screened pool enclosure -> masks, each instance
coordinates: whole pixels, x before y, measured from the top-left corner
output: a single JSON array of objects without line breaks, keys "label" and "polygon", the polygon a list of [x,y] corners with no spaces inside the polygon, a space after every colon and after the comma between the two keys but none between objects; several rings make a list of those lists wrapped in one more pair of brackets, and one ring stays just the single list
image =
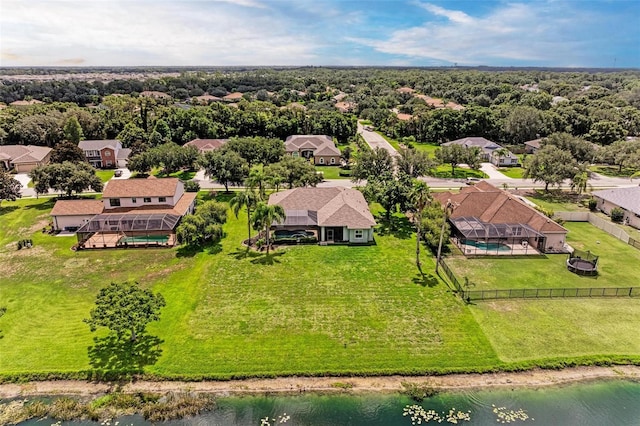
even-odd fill
[{"label": "screened pool enclosure", "polygon": [[176,243],[174,231],[182,216],[173,214],[161,213],[125,213],[123,214],[100,214],[95,216],[77,231],[78,248],[100,248],[152,246],[172,246]]},{"label": "screened pool enclosure", "polygon": [[452,238],[465,255],[510,255],[539,254],[544,246],[545,236],[525,224],[517,223],[486,223],[475,217],[460,217],[451,220],[452,224]]}]

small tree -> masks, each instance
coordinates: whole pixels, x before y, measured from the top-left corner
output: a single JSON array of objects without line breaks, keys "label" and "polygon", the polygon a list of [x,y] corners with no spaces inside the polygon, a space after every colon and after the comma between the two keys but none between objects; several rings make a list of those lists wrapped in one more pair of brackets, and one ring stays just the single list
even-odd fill
[{"label": "small tree", "polygon": [[51,156],[51,163],[62,163],[66,161],[75,162],[85,162],[86,158],[84,153],[82,149],[75,143],[71,141],[67,140],[60,143],[53,149]]},{"label": "small tree", "polygon": [[263,202],[259,202],[252,216],[254,224],[254,228],[259,229],[265,229],[265,237],[267,249],[267,254],[269,254],[270,242],[269,229],[274,222],[284,222],[286,215],[282,206],[278,205],[269,205]]},{"label": "small tree", "polygon": [[20,189],[22,185],[19,181],[13,178],[10,174],[5,171],[0,169],[0,205],[3,200],[14,201],[22,196]]},{"label": "small tree", "polygon": [[71,116],[66,122],[64,126],[63,131],[65,139],[76,145],[84,138],[83,130],[76,116]]},{"label": "small tree", "polygon": [[623,221],[624,215],[624,210],[618,207],[611,209],[611,219],[613,222],[620,223]]},{"label": "small tree", "polygon": [[422,218],[424,210],[429,206],[432,200],[428,185],[424,182],[420,181],[415,181],[409,193],[408,198],[414,212],[414,222],[416,229],[416,266],[421,271],[420,252],[420,243],[422,232]]},{"label": "small tree", "polygon": [[147,324],[160,319],[160,309],[166,305],[165,298],[159,293],[154,294],[149,290],[140,288],[137,283],[113,283],[100,290],[96,299],[96,306],[90,311],[90,317],[83,320],[89,325],[92,332],[96,331],[98,327],[106,327],[120,339],[128,337],[130,341],[136,341],[139,336],[145,333]]},{"label": "small tree", "polygon": [[235,197],[230,200],[230,206],[236,217],[237,218],[240,211],[243,207],[247,209],[247,219],[248,239],[251,240],[251,217],[252,209],[257,203],[259,198],[257,194],[252,190],[248,189],[242,192],[238,192]]}]

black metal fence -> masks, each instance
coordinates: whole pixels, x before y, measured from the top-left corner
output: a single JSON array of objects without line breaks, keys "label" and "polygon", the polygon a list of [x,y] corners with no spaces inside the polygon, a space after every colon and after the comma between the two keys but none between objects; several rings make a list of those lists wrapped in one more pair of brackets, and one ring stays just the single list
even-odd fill
[{"label": "black metal fence", "polygon": [[441,259],[439,265],[462,299],[468,302],[480,300],[488,300],[518,298],[526,299],[547,298],[578,298],[601,297],[640,297],[640,287],[594,287],[572,288],[552,288],[530,289],[500,289],[478,290],[471,290],[464,288],[456,276],[443,259]]},{"label": "black metal fence", "polygon": [[629,238],[628,243],[630,245],[637,249],[640,249],[640,241],[636,240],[632,238]]},{"label": "black metal fence", "polygon": [[461,293],[462,298],[467,301],[478,300],[487,300],[517,298],[531,299],[540,298],[577,298],[600,297],[636,297],[640,296],[640,287],[591,287],[587,288],[560,288],[526,289],[479,290],[463,290]]}]

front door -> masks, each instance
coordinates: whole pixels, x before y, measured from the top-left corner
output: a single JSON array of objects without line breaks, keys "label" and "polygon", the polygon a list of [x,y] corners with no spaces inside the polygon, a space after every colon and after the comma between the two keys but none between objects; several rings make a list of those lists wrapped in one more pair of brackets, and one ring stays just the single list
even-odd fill
[{"label": "front door", "polygon": [[329,241],[333,241],[334,239],[334,230],[332,229],[327,229],[326,234],[326,240]]}]

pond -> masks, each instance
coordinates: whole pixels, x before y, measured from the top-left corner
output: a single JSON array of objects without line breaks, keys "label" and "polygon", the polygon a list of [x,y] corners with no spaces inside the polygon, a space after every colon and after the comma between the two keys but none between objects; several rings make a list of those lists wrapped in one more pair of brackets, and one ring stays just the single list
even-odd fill
[{"label": "pond", "polygon": [[[192,418],[162,423],[171,426],[213,425],[248,426],[260,426],[263,418],[268,417],[270,426],[275,424],[319,426],[361,426],[370,425],[391,426],[412,425],[411,416],[403,416],[403,412],[407,407],[416,404],[426,410],[434,410],[436,415],[445,419],[440,423],[433,421],[421,424],[448,424],[446,417],[450,410],[469,414],[470,421],[458,421],[464,425],[528,424],[539,425],[588,426],[617,425],[640,426],[640,383],[620,380],[585,383],[559,387],[546,387],[537,389],[487,390],[444,393],[417,403],[405,396],[396,394],[336,395],[264,396],[219,398],[216,410]],[[58,422],[57,425],[93,426],[119,423],[119,426],[132,425],[150,425],[138,416],[126,416],[107,422]],[[31,420],[21,425],[38,426],[55,424],[52,420]]]}]

